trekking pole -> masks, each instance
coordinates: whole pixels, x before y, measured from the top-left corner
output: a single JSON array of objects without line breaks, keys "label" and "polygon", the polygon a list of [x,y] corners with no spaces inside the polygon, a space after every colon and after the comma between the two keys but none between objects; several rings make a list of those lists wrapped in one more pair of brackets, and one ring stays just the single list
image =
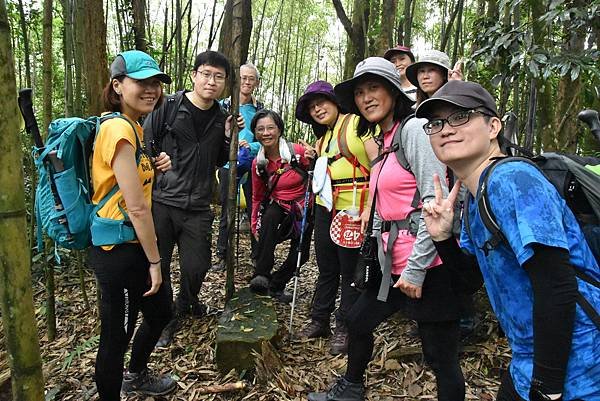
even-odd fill
[{"label": "trekking pole", "polygon": [[240,220],[241,186],[241,178],[237,184],[237,193],[236,216],[236,267],[239,267],[239,253],[240,231]]},{"label": "trekking pole", "polygon": [[590,130],[595,138],[596,140],[600,141],[600,122],[599,115],[598,111],[594,110],[587,109],[582,111],[578,114],[579,121],[580,120],[589,126]]},{"label": "trekking pole", "polygon": [[308,174],[304,199],[304,208],[302,217],[300,237],[298,242],[297,261],[296,268],[294,274],[294,284],[289,326],[290,340],[291,341],[293,334],[293,318],[295,310],[299,272],[301,265],[302,248],[309,206],[309,201],[313,174],[313,170],[311,169],[307,172]]}]

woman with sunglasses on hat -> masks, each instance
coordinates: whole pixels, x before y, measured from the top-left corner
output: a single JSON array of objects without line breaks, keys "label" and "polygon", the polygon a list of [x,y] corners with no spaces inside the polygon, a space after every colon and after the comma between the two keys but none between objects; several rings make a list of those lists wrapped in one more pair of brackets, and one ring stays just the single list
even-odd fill
[{"label": "woman with sunglasses on hat", "polygon": [[[335,92],[342,105],[360,116],[359,130],[372,130],[378,125],[381,133],[377,137],[381,154],[375,161],[370,179],[370,196],[375,198],[375,210],[382,220],[381,229],[376,235],[385,255],[379,261],[383,268],[380,285],[368,287],[360,296],[350,311],[348,323],[349,332],[348,363],[346,372],[328,392],[309,393],[309,401],[361,401],[365,399],[364,376],[374,348],[374,330],[391,315],[402,310],[408,317],[417,321],[424,357],[436,376],[438,401],[462,401],[465,395],[464,380],[460,367],[458,354],[459,344],[458,306],[447,269],[440,268],[441,263],[421,216],[422,202],[434,197],[433,173],[444,176],[445,168],[436,158],[423,130],[424,121],[407,117],[411,114],[413,102],[403,93],[399,77],[392,63],[380,57],[370,57],[359,63],[352,78],[336,86]],[[390,149],[395,135],[399,135],[406,163],[401,163],[395,151]]]},{"label": "woman with sunglasses on hat", "polygon": [[[359,245],[341,243],[337,222],[342,218],[350,220],[349,214],[357,217],[362,213],[369,214],[367,207],[370,160],[377,156],[377,146],[370,134],[365,130],[361,136],[357,132],[358,116],[344,113],[335,96],[332,85],[324,81],[316,81],[308,86],[303,94],[298,100],[296,110],[296,119],[311,125],[318,140],[316,146],[319,157],[316,163],[313,187],[316,195],[314,235],[316,258],[319,271],[311,314],[311,321],[302,331],[301,336],[306,338],[329,337],[331,333],[330,328],[330,317],[334,309],[341,276],[341,300],[335,315],[336,319],[335,331],[330,343],[330,352],[335,355],[345,353],[347,348],[347,327],[346,322],[349,310],[359,294],[352,284],[354,276]],[[360,234],[360,226],[356,233]]]},{"label": "woman with sunglasses on hat", "polygon": [[[157,62],[144,52],[134,50],[120,53],[111,64],[111,78],[104,89],[103,98],[105,110],[121,113],[102,122],[95,141],[91,169],[91,176],[94,192],[92,200],[95,205],[103,203],[96,215],[104,221],[128,222],[129,239],[108,235],[98,236],[92,224],[92,238],[94,245],[89,250],[89,262],[95,273],[99,288],[99,310],[101,325],[100,339],[95,366],[95,379],[101,401],[120,401],[120,391],[125,393],[136,392],[149,395],[165,394],[175,389],[176,383],[169,375],[152,375],[147,368],[148,359],[163,329],[171,318],[170,300],[162,281],[160,258],[151,211],[152,184],[156,169],[158,174],[171,168],[170,158],[162,152],[154,161],[142,149],[143,131],[137,120],[151,112],[163,99],[162,83],[171,83],[171,78],[159,70]],[[124,355],[135,330],[128,372],[123,375]],[[144,317],[136,331],[137,315],[140,310]]]},{"label": "woman with sunglasses on hat", "polygon": [[[284,123],[279,114],[271,110],[261,109],[254,115],[249,128],[261,146],[251,168],[252,190],[252,202],[251,231],[257,242],[257,256],[254,276],[250,282],[250,288],[257,293],[267,293],[276,300],[285,303],[292,302],[292,297],[283,290],[293,276],[296,267],[300,237],[300,230],[304,228],[304,234],[301,251],[301,265],[308,261],[312,231],[312,222],[307,219],[305,227],[298,227],[304,208],[311,206],[304,204],[310,160],[314,158],[316,152],[311,147],[289,142],[284,138]],[[288,256],[275,273],[271,274],[274,264],[274,255],[277,244],[291,238]],[[310,214],[310,208],[306,213]]]},{"label": "woman with sunglasses on hat", "polygon": [[[450,60],[446,53],[435,50],[429,50],[421,54],[417,62],[406,67],[405,73],[408,81],[412,82],[417,87],[416,94],[416,107],[434,94],[450,80],[463,80],[460,60],[456,63],[453,69],[450,68]],[[461,317],[460,321],[461,339],[467,339],[474,333],[476,322],[476,311],[472,294],[460,293]],[[465,189],[461,190],[460,200],[464,198]]]}]

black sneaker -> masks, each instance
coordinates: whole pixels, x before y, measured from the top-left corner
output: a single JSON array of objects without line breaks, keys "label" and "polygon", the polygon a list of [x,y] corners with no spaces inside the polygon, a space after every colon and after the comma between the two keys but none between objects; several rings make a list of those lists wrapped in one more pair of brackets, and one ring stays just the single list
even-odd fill
[{"label": "black sneaker", "polygon": [[323,323],[316,321],[312,320],[300,333],[300,338],[320,338],[318,337],[326,338],[331,335],[331,331],[328,323]]},{"label": "black sneaker", "polygon": [[348,350],[348,334],[347,329],[343,328],[336,327],[333,335],[330,341],[330,354],[333,355],[347,354]]},{"label": "black sneaker", "polygon": [[195,304],[193,304],[190,308],[189,315],[194,318],[199,319],[207,315],[208,311],[208,307],[204,304],[199,302]]},{"label": "black sneaker", "polygon": [[337,381],[327,392],[312,392],[308,394],[308,401],[365,401],[365,388],[362,383],[352,383],[348,381],[343,377],[340,377]]},{"label": "black sneaker", "polygon": [[219,256],[218,258],[217,256],[217,262],[211,266],[211,270],[214,271],[225,271],[226,269],[226,265],[225,258]]},{"label": "black sneaker", "polygon": [[122,383],[121,392],[125,394],[125,395],[133,393],[155,396],[164,395],[173,391],[177,386],[176,381],[168,375],[153,375],[145,368],[141,373],[133,373],[129,372],[124,374]]},{"label": "black sneaker", "polygon": [[283,290],[271,290],[270,289],[269,294],[272,298],[278,302],[285,304],[289,304],[292,302],[293,298],[292,294],[287,293]]},{"label": "black sneaker", "polygon": [[265,294],[268,292],[269,288],[269,280],[266,276],[256,275],[250,282],[250,288],[253,292],[261,294]]},{"label": "black sneaker", "polygon": [[167,347],[172,343],[175,334],[179,327],[179,320],[176,316],[175,318],[171,320],[163,330],[159,339],[156,345],[156,347],[162,348]]}]

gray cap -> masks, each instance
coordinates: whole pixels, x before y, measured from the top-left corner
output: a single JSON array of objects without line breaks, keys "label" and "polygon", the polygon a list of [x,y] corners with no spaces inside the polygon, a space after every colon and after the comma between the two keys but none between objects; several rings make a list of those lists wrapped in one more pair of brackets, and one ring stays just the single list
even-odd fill
[{"label": "gray cap", "polygon": [[450,60],[447,54],[443,52],[436,50],[429,50],[420,54],[416,62],[410,65],[406,68],[405,73],[407,78],[414,86],[419,87],[417,77],[418,68],[426,64],[432,64],[440,67],[446,71],[446,75],[450,67]]},{"label": "gray cap", "polygon": [[487,110],[495,116],[498,116],[495,100],[489,92],[478,83],[458,80],[451,80],[443,86],[431,97],[420,104],[416,111],[416,117],[429,119],[432,113],[436,108],[446,104],[450,104],[465,109],[472,109],[483,108]]},{"label": "gray cap", "polygon": [[359,80],[364,76],[368,75],[372,75],[380,77],[391,83],[393,87],[397,88],[405,100],[411,104],[415,102],[403,92],[399,75],[394,65],[389,61],[381,57],[369,57],[362,61],[356,66],[353,78],[347,80],[335,86],[334,90],[337,98],[343,108],[354,114],[360,114],[354,100],[354,89]]}]

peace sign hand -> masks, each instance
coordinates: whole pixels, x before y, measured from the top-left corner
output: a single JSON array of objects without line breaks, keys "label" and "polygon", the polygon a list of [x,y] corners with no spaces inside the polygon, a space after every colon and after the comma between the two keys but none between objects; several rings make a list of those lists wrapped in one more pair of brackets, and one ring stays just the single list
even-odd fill
[{"label": "peace sign hand", "polygon": [[451,237],[452,233],[454,212],[454,205],[460,189],[461,183],[457,180],[447,198],[443,198],[443,194],[439,175],[434,173],[434,183],[435,197],[427,202],[423,206],[423,214],[427,229],[431,237],[435,241],[442,241]]}]

